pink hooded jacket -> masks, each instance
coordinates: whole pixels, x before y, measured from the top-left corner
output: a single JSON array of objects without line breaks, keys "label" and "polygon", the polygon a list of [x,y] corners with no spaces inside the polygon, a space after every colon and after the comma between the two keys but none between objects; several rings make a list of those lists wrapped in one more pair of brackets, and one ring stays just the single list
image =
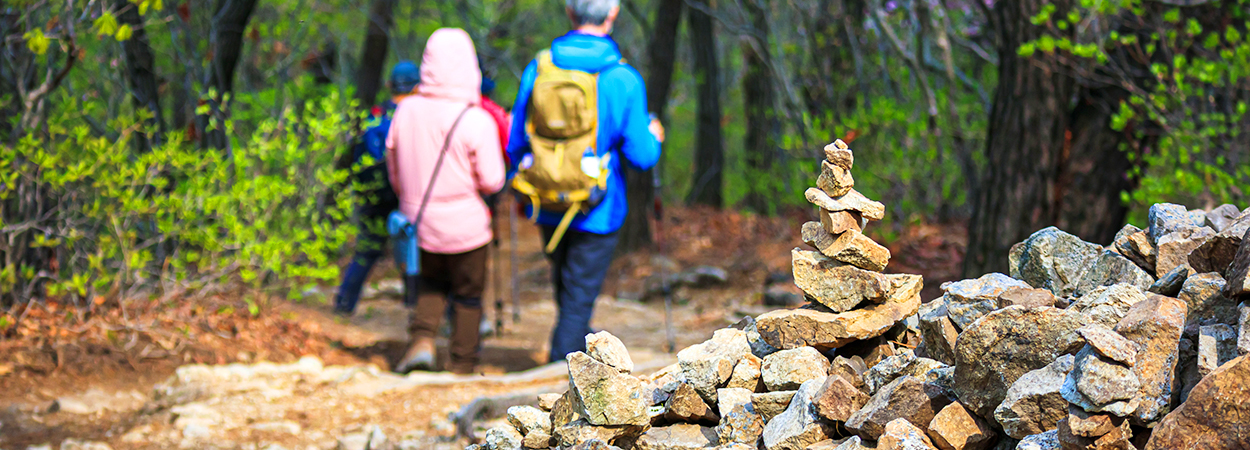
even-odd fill
[{"label": "pink hooded jacket", "polygon": [[493,239],[489,210],[480,195],[498,193],[505,181],[505,170],[496,123],[488,112],[479,107],[481,76],[474,46],[468,34],[461,29],[445,28],[434,32],[428,40],[421,66],[421,82],[417,94],[404,99],[396,108],[387,140],[389,177],[400,202],[400,209],[411,221],[415,221],[447,134],[461,112],[468,108],[454,132],[445,159],[432,188],[429,204],[417,229],[421,248],[431,253],[446,254],[463,253],[485,245]]}]

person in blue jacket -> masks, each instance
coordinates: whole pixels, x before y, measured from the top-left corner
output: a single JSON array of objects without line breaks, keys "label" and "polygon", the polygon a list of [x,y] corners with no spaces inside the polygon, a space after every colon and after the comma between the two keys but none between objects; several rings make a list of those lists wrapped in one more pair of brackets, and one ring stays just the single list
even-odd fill
[{"label": "person in blue jacket", "polygon": [[[566,0],[566,11],[574,26],[573,30],[553,41],[551,47],[553,63],[560,68],[598,74],[598,132],[596,148],[610,153],[608,186],[603,201],[589,212],[578,214],[554,251],[548,254],[559,313],[551,341],[550,361],[564,360],[569,353],[585,350],[584,336],[591,333],[590,324],[595,300],[599,293],[611,262],[617,240],[617,234],[627,215],[626,189],[623,172],[627,167],[641,171],[649,169],[658,161],[664,132],[658,121],[651,118],[647,110],[645,87],[641,75],[632,67],[623,62],[618,46],[609,35],[620,10],[620,0]],[[527,111],[537,73],[537,63],[532,61],[524,71],[514,107],[511,137],[507,150],[510,162],[509,176],[516,173],[518,165],[531,150],[525,125]],[[550,240],[563,214],[541,211],[537,218],[545,242]]]},{"label": "person in blue jacket", "polygon": [[[388,238],[385,222],[388,215],[398,208],[398,200],[388,180],[388,173],[385,163],[385,142],[390,129],[391,119],[398,102],[414,92],[420,80],[420,73],[417,65],[409,61],[400,61],[392,70],[388,83],[393,96],[381,105],[373,107],[363,132],[353,148],[354,162],[365,165],[356,175],[357,181],[363,188],[364,197],[357,211],[360,229],[352,262],[345,271],[344,278],[334,301],[334,312],[348,317],[353,314],[370,271],[382,254]],[[411,307],[415,303],[416,291],[413,281],[405,280],[405,304]]]}]

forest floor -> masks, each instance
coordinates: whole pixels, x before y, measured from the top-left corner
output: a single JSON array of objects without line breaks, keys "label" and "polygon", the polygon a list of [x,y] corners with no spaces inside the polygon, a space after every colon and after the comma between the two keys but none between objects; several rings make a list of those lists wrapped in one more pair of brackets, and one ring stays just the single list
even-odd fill
[{"label": "forest floor", "polygon": [[[340,438],[379,430],[403,448],[463,448],[467,440],[456,435],[455,413],[475,399],[516,393],[563,392],[566,372],[559,364],[545,366],[549,335],[556,312],[539,236],[533,226],[521,222],[518,231],[519,322],[513,322],[511,301],[506,304],[503,328],[485,339],[479,375],[462,377],[425,372],[403,377],[386,372],[405,348],[407,312],[400,304],[394,267],[385,262],[375,273],[355,316],[345,320],[330,313],[328,301],[336,287],[325,285],[298,302],[237,292],[198,299],[126,304],[126,310],[102,302],[90,320],[76,321],[73,307],[54,303],[34,308],[0,343],[0,449],[22,449],[43,444],[58,448],[68,439],[104,442],[113,448],[335,448]],[[798,210],[772,219],[729,211],[680,209],[671,211],[664,224],[665,257],[642,251],[616,259],[596,308],[593,327],[614,333],[627,345],[639,370],[656,370],[676,360],[666,349],[663,297],[652,295],[660,271],[685,271],[705,265],[725,270],[725,282],[674,290],[673,326],[678,349],[706,340],[713,330],[778,307],[763,304],[766,279],[789,272],[790,249],[801,245],[798,230],[811,212]],[[941,282],[957,279],[966,239],[962,224],[920,225],[903,227],[889,246],[894,256],[888,271],[924,274],[924,300],[938,297]],[[505,240],[497,257],[507,277],[508,246]],[[487,316],[495,320],[494,303],[489,300]]]}]

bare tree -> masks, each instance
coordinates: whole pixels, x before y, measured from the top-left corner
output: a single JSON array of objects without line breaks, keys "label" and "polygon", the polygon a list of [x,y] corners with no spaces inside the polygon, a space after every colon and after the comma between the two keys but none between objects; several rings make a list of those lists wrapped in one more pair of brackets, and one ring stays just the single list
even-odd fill
[{"label": "bare tree", "polygon": [[[223,122],[228,115],[228,105],[224,103],[225,96],[233,91],[233,83],[237,65],[241,55],[244,42],[244,32],[259,0],[217,0],[212,21],[210,44],[212,58],[209,63],[205,85],[213,95],[207,99],[211,109],[209,115],[200,116],[198,128],[204,131],[205,144],[213,148],[226,149],[229,141]],[[210,117],[216,119],[217,124],[210,129]]]},{"label": "bare tree", "polygon": [[158,89],[160,83],[155,70],[155,58],[137,5],[127,0],[114,0],[113,4],[117,10],[119,22],[130,26],[134,31],[130,38],[121,42],[126,64],[125,77],[129,84],[133,103],[137,109],[147,110],[153,116],[147,121],[147,125],[156,127],[155,133],[150,142],[146,136],[137,135],[135,139],[140,149],[145,151],[153,145],[161,143],[163,134],[167,131],[162,112]]},{"label": "bare tree", "polygon": [[744,141],[744,155],[749,177],[754,181],[747,183],[748,192],[744,202],[746,207],[759,213],[769,214],[774,204],[773,195],[774,187],[764,181],[770,179],[773,162],[778,156],[778,137],[781,125],[776,108],[776,97],[771,66],[772,57],[769,50],[769,43],[768,0],[744,0],[743,5],[750,22],[748,33],[742,36],[740,48],[743,56],[744,72],[742,84],[746,126]]},{"label": "bare tree", "polygon": [[[688,203],[720,207],[724,207],[723,190],[723,177],[725,162],[721,121],[722,109],[720,102],[721,87],[716,43],[713,27],[713,19],[707,10],[691,7],[688,16],[688,29],[695,62],[695,74],[698,94],[696,144],[692,187],[688,197]],[[710,2],[703,7],[712,7]]]}]

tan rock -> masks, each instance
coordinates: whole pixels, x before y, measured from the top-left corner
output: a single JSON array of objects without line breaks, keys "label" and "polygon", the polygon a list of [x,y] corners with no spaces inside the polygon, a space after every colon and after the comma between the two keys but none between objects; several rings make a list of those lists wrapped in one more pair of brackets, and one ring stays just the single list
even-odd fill
[{"label": "tan rock", "polygon": [[810,346],[821,348],[837,348],[854,341],[879,336],[905,318],[917,312],[920,302],[919,292],[923,284],[922,277],[918,275],[890,275],[893,287],[888,299],[883,303],[871,305],[864,308],[840,313],[831,313],[807,309],[779,310],[763,314],[756,319],[757,327],[762,338],[770,345],[782,349]]},{"label": "tan rock", "polygon": [[1059,422],[1058,437],[1061,449],[1068,450],[1135,450],[1131,441],[1132,437],[1131,430],[1126,422],[1123,426],[1114,428],[1106,434],[1095,438],[1077,436],[1072,431],[1066,418]]},{"label": "tan rock", "polygon": [[1215,231],[1207,227],[1199,227],[1197,228],[1188,228],[1166,234],[1158,239],[1157,248],[1156,277],[1161,277],[1176,267],[1183,265],[1188,266],[1188,257],[1190,253],[1216,235]]},{"label": "tan rock", "polygon": [[817,222],[808,222],[802,228],[804,241],[832,259],[867,270],[879,272],[884,270],[890,259],[890,251],[858,231],[849,230],[837,236],[829,235]]},{"label": "tan rock", "polygon": [[813,400],[818,415],[828,421],[845,422],[853,414],[862,408],[869,401],[869,396],[843,377],[838,375],[832,375],[827,378],[825,383],[818,392]]},{"label": "tan rock", "polygon": [[682,383],[669,398],[665,405],[665,418],[673,422],[694,423],[707,423],[714,424],[719,421],[719,417],[713,410],[701,397],[697,391],[688,384]]},{"label": "tan rock", "polygon": [[773,418],[786,410],[797,391],[780,391],[778,392],[759,393],[751,395],[751,403],[757,412],[763,417],[765,421],[769,421]]},{"label": "tan rock", "polygon": [[811,402],[816,392],[824,383],[824,379],[816,379],[805,382],[795,394],[786,410],[769,420],[765,426],[762,436],[765,450],[802,450],[812,444],[829,438],[833,432],[832,427],[820,420],[815,412]]},{"label": "tan rock", "polygon": [[[796,286],[803,290],[807,297],[827,307],[834,312],[848,311],[863,302],[879,303],[885,300],[892,287],[891,278],[881,273],[861,269],[855,266],[837,261],[819,252],[797,249],[792,249],[792,268]],[[817,225],[815,231],[829,236]],[[811,231],[809,226],[804,226],[804,235]]]},{"label": "tan rock", "polygon": [[1119,335],[1109,328],[1099,323],[1093,323],[1081,327],[1078,331],[1090,346],[1100,355],[1130,367],[1134,365],[1138,353],[1141,349],[1139,345]]},{"label": "tan rock", "polygon": [[1250,229],[1248,229],[1239,246],[1232,262],[1225,271],[1225,275],[1228,281],[1223,291],[1224,295],[1229,298],[1238,298],[1250,295],[1250,275]]},{"label": "tan rock", "polygon": [[880,220],[884,217],[885,209],[884,205],[869,199],[853,189],[846,195],[836,198],[831,197],[819,188],[808,188],[805,193],[806,200],[813,204],[828,211],[858,211],[862,216],[871,220]]},{"label": "tan rock", "polygon": [[1049,290],[1028,288],[1016,288],[1001,293],[998,297],[998,309],[1016,305],[1031,308],[1046,306],[1051,307],[1055,306],[1058,300]]},{"label": "tan rock", "polygon": [[884,433],[878,441],[877,450],[914,450],[935,449],[934,444],[921,429],[904,419],[900,418],[887,423],[884,429]]},{"label": "tan rock", "polygon": [[762,359],[753,355],[744,355],[735,366],[729,380],[726,385],[726,388],[738,388],[745,389],[752,392],[767,392],[761,378],[762,364]]},{"label": "tan rock", "polygon": [[622,373],[616,368],[600,362],[581,352],[570,353],[568,359],[570,390],[575,410],[590,423],[594,425],[645,425],[650,423],[647,411],[650,399],[643,399],[643,384],[639,379]]},{"label": "tan rock", "polygon": [[1073,406],[1068,407],[1069,414],[1066,419],[1070,434],[1080,437],[1091,438],[1097,438],[1105,435],[1122,426],[1124,422],[1124,418],[1109,414],[1090,413],[1079,407]]},{"label": "tan rock", "polygon": [[849,171],[853,166],[854,158],[853,153],[845,143],[838,139],[824,148],[827,161],[832,163]]},{"label": "tan rock", "polygon": [[915,377],[903,376],[895,380],[878,390],[860,410],[851,415],[845,423],[846,428],[866,440],[878,440],[884,432],[885,425],[898,418],[903,418],[917,426],[927,426],[941,409],[952,401],[946,390],[932,383],[926,383]]},{"label": "tan rock", "polygon": [[817,181],[817,186],[827,194],[832,197],[838,197],[846,194],[853,188],[855,183],[850,171],[834,164],[828,161],[822,161],[822,171]]},{"label": "tan rock", "polygon": [[823,209],[819,209],[818,213],[821,225],[824,229],[832,235],[836,235],[848,231],[858,231],[862,232],[867,223],[860,213],[853,211],[841,211],[831,212]]},{"label": "tan rock", "polygon": [[762,436],[765,422],[749,402],[742,404],[738,404],[723,415],[720,424],[715,428],[721,445],[734,443],[750,444],[752,449]]},{"label": "tan rock", "polygon": [[550,432],[543,430],[533,430],[524,436],[522,443],[522,448],[533,449],[546,449],[552,447],[553,437]]},{"label": "tan rock", "polygon": [[617,369],[623,373],[630,373],[633,369],[634,365],[626,347],[617,337],[606,331],[602,331],[586,335],[584,339],[587,348],[586,353],[594,359]]},{"label": "tan rock", "polygon": [[994,443],[996,434],[993,428],[980,418],[973,414],[956,401],[948,405],[936,414],[928,426],[928,435],[936,447],[943,450],[984,450]]},{"label": "tan rock", "polygon": [[538,394],[538,406],[541,410],[549,412],[553,409],[556,403],[564,394],[550,393]]},{"label": "tan rock", "polygon": [[587,441],[598,440],[617,447],[626,448],[632,447],[635,441],[649,427],[637,425],[613,426],[599,426],[591,425],[583,419],[579,419],[562,426],[557,427],[553,433],[556,440],[562,447],[574,447]]},{"label": "tan rock", "polygon": [[1199,449],[1243,449],[1250,440],[1250,407],[1250,373],[1250,356],[1242,356],[1220,367],[1198,383],[1191,391],[1186,402],[1166,416],[1154,429],[1145,450],[1158,450],[1188,448]]},{"label": "tan rock", "polygon": [[671,426],[652,428],[645,432],[634,444],[633,449],[640,450],[694,450],[707,448],[716,445],[718,440],[715,430],[711,428],[687,424],[676,424]]},{"label": "tan rock", "polygon": [[1117,235],[1113,245],[1116,251],[1150,273],[1156,273],[1156,266],[1157,252],[1155,247],[1151,242],[1148,231],[1139,229],[1131,225],[1127,225]]},{"label": "tan rock", "polygon": [[812,379],[827,377],[830,369],[830,362],[819,351],[811,347],[801,347],[792,349],[781,350],[765,357],[762,362],[761,377],[766,387],[771,391],[797,390],[805,382]]},{"label": "tan rock", "polygon": [[1146,299],[1133,305],[1126,315],[1115,327],[1116,332],[1142,348],[1132,369],[1142,385],[1135,400],[1139,403],[1133,414],[1139,420],[1144,423],[1154,422],[1168,409],[1171,399],[1172,386],[1179,352],[1178,346],[1182,333],[1187,314],[1186,304],[1178,299],[1150,293]]},{"label": "tan rock", "polygon": [[923,344],[930,358],[950,365],[954,364],[954,349],[959,332],[949,317],[945,301],[939,298],[922,305],[919,309],[919,330]]}]

